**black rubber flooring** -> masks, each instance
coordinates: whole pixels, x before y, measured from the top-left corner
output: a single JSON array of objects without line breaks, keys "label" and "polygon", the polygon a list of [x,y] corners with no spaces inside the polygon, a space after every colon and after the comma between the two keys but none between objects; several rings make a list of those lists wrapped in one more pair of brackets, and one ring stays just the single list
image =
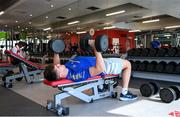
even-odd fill
[{"label": "black rubber flooring", "polygon": [[14,92],[9,89],[5,88],[1,86],[0,87],[0,116],[55,116],[55,113],[51,112],[46,110],[46,108],[26,98]]}]

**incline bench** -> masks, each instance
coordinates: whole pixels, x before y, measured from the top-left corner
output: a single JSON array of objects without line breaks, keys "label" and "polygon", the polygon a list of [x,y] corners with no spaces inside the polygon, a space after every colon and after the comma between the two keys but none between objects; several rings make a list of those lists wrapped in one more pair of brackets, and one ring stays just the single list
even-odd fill
[{"label": "incline bench", "polygon": [[16,79],[17,81],[21,81],[23,77],[24,77],[27,83],[31,83],[39,81],[42,81],[43,79],[42,75],[40,75],[43,71],[45,67],[46,66],[39,65],[27,60],[27,59],[24,58],[16,54],[9,50],[7,50],[6,49],[5,54],[8,56],[12,58],[17,61],[18,61],[19,68],[20,72],[19,74],[8,74],[4,76],[3,80],[4,84],[3,85],[7,88],[11,88],[12,86],[12,81]]},{"label": "incline bench", "polygon": [[[62,99],[64,99],[68,97],[73,96],[83,101],[88,103],[92,103],[95,100],[107,97],[111,97],[116,98],[117,96],[117,92],[114,92],[114,88],[119,84],[119,75],[107,75],[105,76],[97,76],[92,78],[88,78],[87,80],[79,82],[74,82],[70,80],[64,79],[63,79],[56,81],[51,82],[46,80],[44,80],[44,84],[45,84],[52,87],[57,88],[62,91],[60,93],[54,94],[54,100],[49,100],[48,99],[46,108],[49,110],[52,110],[56,112],[58,116],[59,115],[68,115],[69,113],[69,107],[64,107],[61,102],[62,102]],[[90,95],[85,93],[85,92],[90,89],[92,90],[92,94]]]},{"label": "incline bench", "polygon": [[15,68],[17,67],[7,62],[3,62],[5,63],[0,63],[0,74],[6,74],[10,71],[11,71]]}]

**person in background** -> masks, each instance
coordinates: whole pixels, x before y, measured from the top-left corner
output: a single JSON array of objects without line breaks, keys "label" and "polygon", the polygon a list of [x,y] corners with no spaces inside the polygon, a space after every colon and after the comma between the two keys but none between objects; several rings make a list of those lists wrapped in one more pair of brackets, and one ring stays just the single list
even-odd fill
[{"label": "person in background", "polygon": [[138,41],[136,47],[137,48],[144,48],[144,47],[141,41]]},{"label": "person in background", "polygon": [[[11,50],[13,53],[18,55],[24,58],[25,58],[24,54],[22,50],[22,48],[26,46],[26,43],[21,41],[15,44],[15,45]],[[8,58],[8,61],[13,64],[17,64],[19,62],[17,61],[12,58]]]},{"label": "person in background", "polygon": [[25,44],[26,43],[21,41],[15,44],[15,45],[11,50],[12,52],[19,55],[24,58],[22,48],[26,46]]},{"label": "person in background", "polygon": [[154,48],[160,48],[161,46],[161,44],[157,37],[154,37],[153,41],[151,43],[151,47]]},{"label": "person in background", "polygon": [[75,43],[74,43],[71,48],[71,51],[75,53],[77,53],[78,45]]}]

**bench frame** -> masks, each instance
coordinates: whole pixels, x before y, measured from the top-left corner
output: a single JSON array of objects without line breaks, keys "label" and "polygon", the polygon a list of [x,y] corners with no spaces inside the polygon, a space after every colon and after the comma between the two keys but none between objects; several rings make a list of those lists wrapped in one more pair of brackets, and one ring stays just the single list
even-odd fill
[{"label": "bench frame", "polygon": [[[7,72],[7,74],[3,76],[3,80],[4,84],[3,82],[4,87],[8,88],[12,88],[12,81],[14,80],[21,81],[24,77],[26,81],[29,84],[36,82],[40,82],[44,80],[43,75],[39,75],[43,72],[43,69],[39,69],[42,68],[36,64],[29,61],[16,54],[15,54],[10,51],[6,50],[5,53],[6,55],[15,59],[19,61],[18,65],[19,69],[19,73],[17,74],[8,74]],[[29,69],[30,67],[30,71]]]},{"label": "bench frame", "polygon": [[[116,98],[117,96],[117,92],[114,92],[114,86],[117,85],[119,79],[119,75],[110,75],[112,76],[107,76],[95,79],[83,81],[81,82],[74,82],[67,84],[62,84],[55,86],[62,92],[55,94],[54,93],[54,98],[53,100],[49,100],[48,99],[46,108],[49,110],[54,110],[59,115],[65,115],[69,114],[69,110],[67,106],[66,109],[62,104],[62,100],[67,98],[68,97],[72,96],[81,100],[88,103],[92,103],[94,100],[103,99],[101,98],[111,97]],[[92,90],[92,94],[90,95],[85,93],[86,90],[88,90],[90,89]],[[55,87],[54,85],[53,87]]]}]

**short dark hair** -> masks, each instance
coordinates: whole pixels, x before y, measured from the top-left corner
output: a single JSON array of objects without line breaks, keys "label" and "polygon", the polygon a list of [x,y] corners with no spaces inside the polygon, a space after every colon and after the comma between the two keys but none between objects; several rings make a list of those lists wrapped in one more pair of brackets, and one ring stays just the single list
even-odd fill
[{"label": "short dark hair", "polygon": [[19,41],[18,44],[18,46],[22,47],[27,45],[25,42],[21,41]]},{"label": "short dark hair", "polygon": [[44,71],[44,78],[49,81],[56,81],[58,79],[57,76],[55,69],[54,71],[54,66],[55,65],[51,64],[47,66],[46,67]]}]

